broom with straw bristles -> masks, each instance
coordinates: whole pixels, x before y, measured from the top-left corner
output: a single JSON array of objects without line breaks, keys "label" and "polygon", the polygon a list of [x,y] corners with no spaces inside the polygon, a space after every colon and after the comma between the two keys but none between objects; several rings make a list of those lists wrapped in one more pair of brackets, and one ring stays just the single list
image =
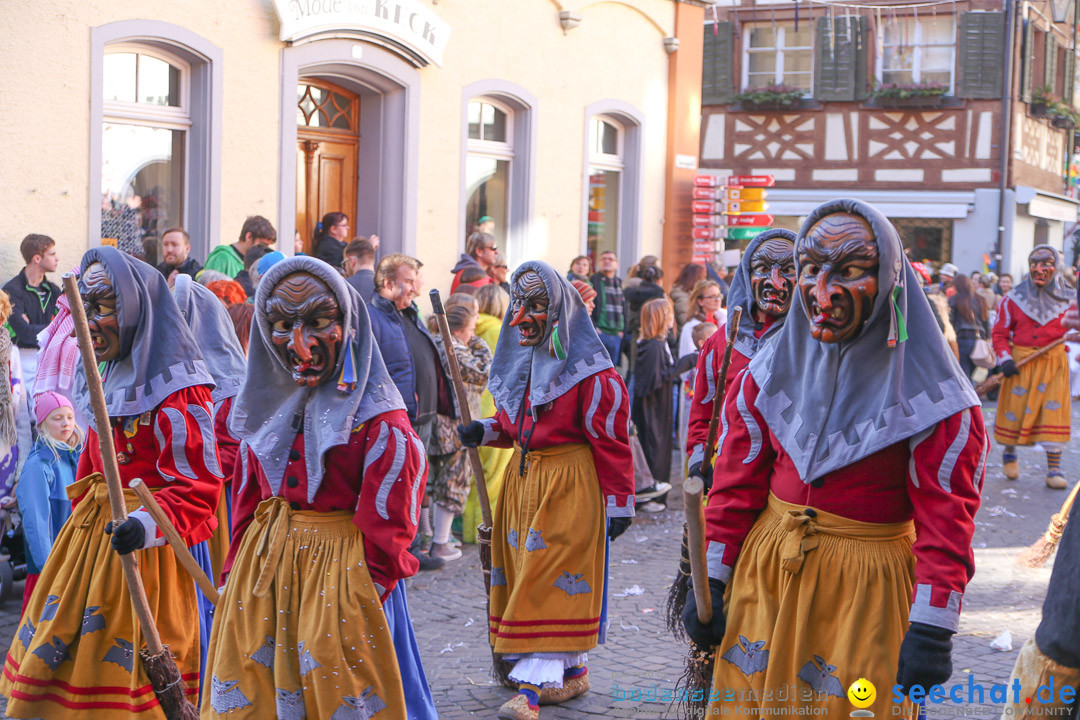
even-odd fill
[{"label": "broom with straw bristles", "polygon": [[[150,608],[135,554],[125,554],[120,556],[124,576],[134,612],[137,617],[146,645],[139,653],[141,661],[154,693],[167,720],[198,720],[199,712],[186,698],[186,687],[169,647],[163,645]],[[114,527],[119,527],[127,518],[126,506],[103,388],[97,365],[85,312],[74,275],[69,273],[63,276],[64,289],[70,308],[87,383],[95,422]]]},{"label": "broom with straw bristles", "polygon": [[1051,521],[1044,535],[1017,557],[1017,561],[1023,565],[1033,568],[1042,567],[1055,551],[1060,540],[1075,501],[1080,485],[1078,482],[1069,494],[1058,512],[1051,516]]},{"label": "broom with straw bristles", "polygon": [[[698,476],[692,476],[684,482],[684,510],[686,518],[679,572],[670,590],[666,607],[668,626],[678,634],[684,634],[681,621],[685,600],[691,589],[694,593],[698,618],[703,623],[710,623],[712,612],[711,596],[707,573],[705,527],[703,511],[704,483]],[[707,709],[712,682],[715,659],[714,649],[701,647],[691,640],[683,676],[678,680],[676,697],[684,717],[701,717]],[[727,342],[719,373],[716,392],[702,464],[703,468],[713,466],[720,420],[726,389],[726,381],[742,308],[735,307],[727,320]]]}]

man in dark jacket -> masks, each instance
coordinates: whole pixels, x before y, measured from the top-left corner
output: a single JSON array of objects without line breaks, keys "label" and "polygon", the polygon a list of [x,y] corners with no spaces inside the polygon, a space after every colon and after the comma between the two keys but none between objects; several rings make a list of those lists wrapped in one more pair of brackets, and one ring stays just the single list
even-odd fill
[{"label": "man in dark jacket", "polygon": [[592,316],[599,338],[607,351],[610,359],[615,366],[619,365],[622,340],[626,326],[626,316],[627,312],[622,283],[618,275],[618,257],[613,251],[603,251],[599,257],[599,270],[590,279],[597,296]]},{"label": "man in dark jacket", "polygon": [[12,279],[2,287],[12,302],[13,309],[7,324],[13,342],[19,349],[22,371],[28,397],[32,397],[33,381],[36,373],[38,346],[37,335],[49,324],[56,312],[56,303],[61,291],[56,285],[47,280],[46,273],[56,271],[59,262],[54,240],[49,235],[29,234],[21,241],[20,250],[27,265]]},{"label": "man in dark jacket", "polygon": [[170,279],[173,273],[190,275],[193,279],[202,268],[201,264],[194,258],[190,256],[191,247],[189,234],[181,227],[173,227],[166,230],[162,236],[161,242],[163,262],[157,265],[157,269],[169,280],[172,287],[174,278]]},{"label": "man in dark jacket", "polygon": [[370,304],[374,294],[375,284],[375,255],[379,241],[378,236],[373,235],[368,238],[356,238],[349,243],[344,252],[343,268],[346,275],[347,282],[355,288],[360,294],[365,303]]},{"label": "man in dark jacket", "polygon": [[[462,254],[458,262],[452,270],[454,277],[451,287],[451,293],[457,292],[458,285],[462,284],[461,275],[464,270],[471,267],[477,267],[485,273],[495,264],[497,252],[497,244],[494,236],[488,233],[476,231],[470,234],[466,241],[466,252]],[[490,278],[487,284],[494,282]]]},{"label": "man in dark jacket", "polygon": [[[404,400],[409,418],[414,430],[427,447],[431,442],[436,413],[453,418],[457,415],[452,401],[450,383],[443,370],[435,344],[420,319],[418,310],[412,301],[419,293],[419,261],[401,254],[391,254],[380,261],[375,274],[375,293],[369,305],[371,324],[376,343],[381,352],[388,371]],[[419,552],[419,536],[411,549],[421,561],[421,569],[438,569],[446,561]],[[421,526],[425,524],[422,515]]]}]

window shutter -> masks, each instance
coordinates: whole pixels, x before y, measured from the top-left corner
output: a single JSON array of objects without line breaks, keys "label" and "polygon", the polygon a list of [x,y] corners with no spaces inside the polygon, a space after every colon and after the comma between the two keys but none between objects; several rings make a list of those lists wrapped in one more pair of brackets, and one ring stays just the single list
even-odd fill
[{"label": "window shutter", "polygon": [[857,39],[855,100],[865,100],[870,95],[869,70],[869,57],[868,53],[870,34],[870,25],[869,18],[861,15],[857,17],[858,30]]},{"label": "window shutter", "polygon": [[1023,49],[1022,53],[1023,65],[1021,81],[1021,98],[1023,102],[1031,103],[1033,89],[1032,84],[1033,80],[1032,75],[1032,64],[1034,53],[1034,22],[1031,20],[1027,20],[1024,28]]},{"label": "window shutter", "polygon": [[1047,30],[1045,49],[1044,76],[1042,85],[1049,87],[1052,93],[1056,85],[1057,61],[1057,56],[1058,42],[1052,28]]},{"label": "window shutter", "polygon": [[1003,60],[1001,48],[1005,47],[1004,34],[1005,17],[1002,11],[988,12],[965,12],[961,14],[958,38],[958,65],[960,76],[956,93],[958,97],[981,99],[1000,99],[1003,79]]},{"label": "window shutter", "polygon": [[[816,19],[815,36],[815,65],[814,94],[816,99],[824,101],[854,101],[861,92],[865,92],[865,67],[860,74],[860,66],[865,66],[865,38],[863,32],[864,18],[848,17],[833,18],[831,35],[828,16]],[[858,82],[861,74],[862,88]]]},{"label": "window shutter", "polygon": [[1063,101],[1067,104],[1071,106],[1074,100],[1075,84],[1075,50],[1071,49],[1067,49],[1065,55],[1065,64],[1064,71],[1065,75],[1063,87]]},{"label": "window shutter", "polygon": [[731,103],[734,92],[734,73],[733,69],[734,51],[733,35],[734,27],[732,22],[722,22],[705,25],[702,85],[702,105]]}]

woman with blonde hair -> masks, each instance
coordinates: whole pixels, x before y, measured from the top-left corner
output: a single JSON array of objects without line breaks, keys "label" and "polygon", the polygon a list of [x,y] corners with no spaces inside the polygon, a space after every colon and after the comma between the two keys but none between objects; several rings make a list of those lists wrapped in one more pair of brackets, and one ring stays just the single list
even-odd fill
[{"label": "woman with blonde hair", "polygon": [[[672,456],[673,386],[680,374],[694,367],[697,357],[697,352],[682,356],[677,362],[672,358],[667,339],[673,328],[675,320],[673,307],[669,298],[656,298],[645,303],[641,311],[641,326],[637,347],[637,361],[635,367],[632,412],[632,418],[638,432],[650,470],[657,485],[669,482]],[[640,509],[645,512],[659,512],[665,508],[661,498],[645,503]]]}]

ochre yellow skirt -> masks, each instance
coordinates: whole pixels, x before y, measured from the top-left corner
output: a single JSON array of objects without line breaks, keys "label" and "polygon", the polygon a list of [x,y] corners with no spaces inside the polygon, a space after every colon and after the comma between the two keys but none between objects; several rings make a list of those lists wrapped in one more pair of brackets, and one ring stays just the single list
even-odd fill
[{"label": "ochre yellow skirt", "polygon": [[603,595],[606,517],[591,451],[587,444],[566,444],[528,452],[525,474],[520,474],[520,450],[516,450],[507,468],[493,526],[489,637],[495,653],[584,652],[597,645]]},{"label": "ochre yellow skirt", "polygon": [[405,718],[404,695],[395,651],[379,597],[366,565],[362,535],[352,520],[352,512],[291,511],[282,497],[262,501],[246,531],[219,604],[210,642],[201,712],[202,719],[241,720],[368,717]]},{"label": "ochre yellow skirt", "polygon": [[[1040,442],[1068,443],[1071,438],[1070,376],[1067,349],[1062,345],[1021,367],[1018,375],[1004,379],[1001,385],[995,421],[994,437],[997,442],[1004,445],[1030,445]],[[1013,346],[1012,357],[1018,363],[1038,350],[1034,347]]]},{"label": "ochre yellow skirt", "polygon": [[[877,717],[894,717],[891,700],[899,650],[907,625],[912,595],[914,560],[911,548],[914,538],[913,523],[874,524],[855,521],[818,510],[816,519],[807,518],[804,506],[792,505],[770,495],[768,507],[759,517],[745,541],[725,597],[726,635],[717,650],[711,708],[749,708],[741,716],[757,715],[759,709],[814,706],[827,709],[828,717],[845,717],[853,709],[845,693],[858,678],[868,678],[876,687],[878,699],[871,708]],[[904,707],[898,717],[910,717],[911,707]]]},{"label": "ochre yellow skirt", "polygon": [[[164,717],[137,654],[144,644],[130,601],[119,555],[113,549],[103,528],[111,518],[107,488],[101,475],[96,473],[69,486],[68,495],[72,498],[87,493],[59,533],[6,658],[0,692],[9,698],[7,716],[13,718],[55,718],[97,720],[127,719],[134,714],[150,718]],[[194,584],[189,574],[179,565],[170,546],[137,551],[138,562],[149,605],[163,643],[171,649],[191,700],[196,700],[199,684],[199,627]],[[132,490],[123,491],[129,512],[141,504]]]},{"label": "ochre yellow skirt", "polygon": [[227,494],[231,488],[231,483],[227,481],[223,486],[216,513],[218,524],[207,544],[213,571],[212,579],[215,583],[219,583],[225,560],[229,552],[231,529],[228,514]]}]

